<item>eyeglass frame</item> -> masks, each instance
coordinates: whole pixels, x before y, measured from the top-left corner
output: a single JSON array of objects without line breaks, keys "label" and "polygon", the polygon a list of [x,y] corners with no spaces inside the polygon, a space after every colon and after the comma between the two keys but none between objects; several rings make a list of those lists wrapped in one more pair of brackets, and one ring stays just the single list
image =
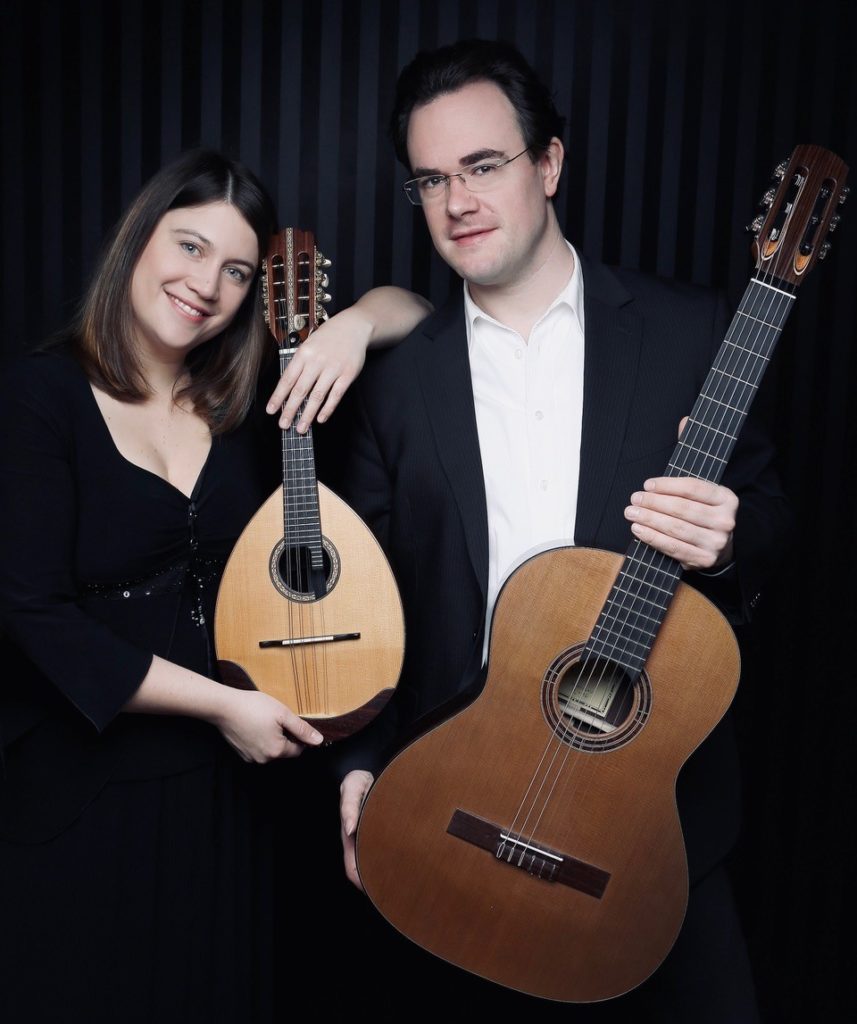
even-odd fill
[{"label": "eyeglass frame", "polygon": [[498,170],[516,160],[531,150],[533,146],[528,146],[513,157],[494,163],[487,159],[474,162],[460,171],[447,174],[442,173],[422,175],[406,181],[402,184],[402,189],[411,204],[418,207],[425,205],[420,196],[419,189],[419,182],[432,178],[443,179],[443,190],[437,192],[438,198],[449,190],[452,177],[458,177],[466,189],[474,194],[478,194],[482,191],[490,191],[490,187],[483,190],[470,188],[467,180],[477,168],[489,165]]}]

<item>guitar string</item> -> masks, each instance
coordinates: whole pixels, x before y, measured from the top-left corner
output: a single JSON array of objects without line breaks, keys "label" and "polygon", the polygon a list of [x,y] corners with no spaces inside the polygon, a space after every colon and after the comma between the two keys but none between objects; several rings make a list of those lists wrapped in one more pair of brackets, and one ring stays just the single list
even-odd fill
[{"label": "guitar string", "polygon": [[[712,452],[706,453],[692,445],[690,450],[697,452],[690,457],[691,466],[687,465],[686,461],[679,466],[672,465],[674,473],[685,473],[690,472],[691,475],[699,475],[699,468],[698,463],[707,459],[720,459],[727,452],[723,446],[724,442],[718,441],[721,447],[719,449],[720,453],[719,457]],[[758,354],[748,347],[746,350],[742,347],[738,351],[746,351],[746,356],[744,358],[743,366],[730,366],[730,368],[738,370],[736,374],[730,375],[725,371],[730,378],[735,380],[735,383],[731,385],[732,391],[731,395],[720,392],[721,398],[730,397],[734,403],[735,397],[739,390],[751,386],[747,383],[742,383],[739,381],[749,381],[751,378],[744,378],[744,372],[746,372],[751,358],[757,358]],[[734,421],[731,425],[731,434],[736,437],[741,421],[746,413],[736,413],[732,416],[733,410],[729,402],[730,413],[721,413],[720,426],[722,427],[726,425],[725,420],[728,415]],[[557,775],[551,787],[544,805],[537,821],[533,828],[533,832],[537,828],[549,800],[558,781],[565,763],[570,755],[571,748],[567,747],[565,756],[560,766],[560,771]],[[719,384],[723,379],[715,376],[715,372],[719,372],[726,369],[720,365],[721,361],[719,357],[722,351],[722,345],[710,375],[712,384]],[[749,303],[742,303],[738,311],[742,313],[746,312],[745,306],[752,303],[753,296],[751,295],[753,280],[746,295],[750,295],[750,299]],[[791,299],[787,297],[785,299],[778,297],[779,304],[782,308],[791,303]],[[661,553],[655,553],[661,556],[659,560],[661,565],[655,567],[662,570],[664,562],[672,561],[665,556],[662,556]],[[707,378],[701,397],[711,397],[710,391],[706,395],[709,379]],[[739,329],[738,334],[740,338],[740,333],[749,322],[738,320]],[[753,342],[761,338],[763,333],[761,329],[757,329],[757,333],[756,338],[752,338]],[[712,463],[712,468],[705,478],[709,478],[714,475],[714,463]],[[624,718],[627,714],[627,710],[623,710],[620,720],[624,720]],[[771,309],[769,308],[765,313],[764,320],[770,315]],[[760,380],[764,370],[764,366],[756,378]],[[784,242],[781,242],[778,253],[783,251]],[[628,644],[626,641],[625,649],[622,653],[627,654],[628,650]],[[749,403],[752,399],[752,394],[750,398],[745,404],[749,408]],[[721,429],[718,433],[720,437],[725,436]],[[772,294],[771,299],[771,308],[775,301]],[[727,333],[727,340],[732,341],[728,331]],[[636,615],[637,613],[632,607],[631,612]],[[750,330],[748,333],[752,334],[752,325],[750,325]],[[731,441],[727,440],[725,443],[727,447]],[[735,353],[734,350],[731,354],[734,360]],[[746,342],[746,336],[740,339]],[[594,771],[596,762],[592,762]],[[731,387],[727,382],[726,388]],[[630,696],[633,700],[633,691]],[[742,357],[738,356],[739,362]],[[676,583],[679,578],[676,576]],[[614,644],[614,649],[618,646]],[[770,346],[772,351],[773,345]]]},{"label": "guitar string", "polygon": [[[731,326],[717,354],[714,365],[709,373],[712,385],[720,385],[721,389],[724,378],[728,377],[734,383],[726,385],[727,390],[731,385],[731,395],[720,392],[720,399],[731,398],[731,402],[722,405],[718,427],[709,426],[696,422],[691,418],[687,422],[680,438],[674,457],[683,460],[680,466],[671,461],[665,475],[690,475],[709,480],[714,474],[713,470],[717,461],[721,461],[741,426],[746,410],[739,412],[732,408],[736,395],[749,387],[753,393],[764,372],[766,363],[762,363],[761,369],[756,376],[756,383],[752,383],[752,374],[745,375],[749,371],[751,361],[759,362],[759,354],[748,345],[739,344],[750,340],[753,345],[765,332],[759,327],[756,338],[749,339],[741,334],[746,324],[749,329],[748,334],[752,333],[753,321],[747,307],[752,305],[755,297],[750,293],[757,278],[752,278],[745,295],[746,303],[743,299],[735,316],[745,314],[745,320],[738,320],[738,331],[730,336]],[[535,833],[572,749],[582,749],[569,745],[558,739],[556,749],[525,821],[521,827],[517,827],[517,820],[536,777],[532,779],[509,832],[514,835],[516,831],[520,832],[519,840],[535,807],[535,802],[548,779],[557,757],[564,746],[566,752],[536,821],[531,830],[531,834]],[[629,558],[639,554],[645,547],[657,556],[649,561],[648,565],[641,559],[635,559],[632,580],[639,583],[639,566],[643,566],[643,573],[649,568],[654,569],[656,573],[671,575],[677,582],[680,571],[674,574],[664,567],[675,560],[638,541],[632,544],[623,564],[622,574],[626,575],[625,566]],[[560,708],[561,715],[565,714],[581,688],[581,678],[585,679],[583,686],[583,696],[579,703],[585,703],[594,675],[586,679],[584,672],[590,662],[590,652],[585,651],[580,667],[580,675],[565,700],[565,705]],[[624,611],[629,622],[631,614],[639,621],[640,614],[648,616],[633,607],[635,602],[642,601],[646,608],[648,599],[630,594],[631,600],[630,606],[626,605],[626,597],[622,597],[619,612],[612,616],[617,622]],[[627,696],[623,697],[618,722],[625,722],[634,700],[635,680],[627,688]],[[778,299],[781,309],[791,303],[791,297],[780,297],[777,292],[769,291],[770,305],[768,310],[763,310],[762,320],[767,322],[774,304]],[[707,438],[708,452],[700,445],[692,444],[693,440],[700,441],[704,431],[710,431],[712,428],[718,435],[714,442]],[[602,667],[600,675],[594,681],[595,687],[603,681],[608,662],[602,657]],[[626,636],[624,650],[620,653],[627,656],[631,642],[636,646],[643,646]],[[703,390],[697,401],[705,399],[713,399],[713,395],[706,393],[709,378],[707,377]],[[782,234],[775,261],[779,259],[785,248],[785,233]],[[712,469],[707,473],[701,473],[699,464],[707,461],[712,462]],[[605,622],[611,617],[607,612],[610,603],[609,599],[603,610]],[[737,348],[723,352],[725,342],[733,343]],[[605,631],[599,613],[599,620],[592,635],[601,627],[601,632]],[[728,432],[723,430],[727,418],[733,421]],[[690,466],[684,458],[687,451],[691,451]],[[548,747],[543,754],[538,770],[549,751]],[[631,623],[631,628],[639,632],[644,632],[636,625]],[[643,579],[643,585],[650,588],[652,584]],[[752,393],[746,405],[747,409],[753,397]],[[498,852],[498,856],[502,855],[504,843]],[[771,278],[776,280],[776,274],[772,273]],[[613,649],[615,654],[617,646],[614,642]],[[721,354],[725,355],[724,360],[720,359]],[[759,276],[764,277],[764,270]],[[583,760],[578,757],[577,762]],[[778,336],[779,330],[775,328]],[[549,747],[553,741],[549,741]]]},{"label": "guitar string", "polygon": [[[577,748],[571,747],[564,743],[560,740],[554,752],[554,756],[551,760],[551,763],[548,767],[548,771],[543,779],[542,783],[535,797],[536,801],[547,780],[547,774],[549,774],[554,762],[562,747],[565,747],[566,753],[560,765],[559,773],[550,787],[549,792],[538,819],[531,829],[531,833],[535,833],[545,808],[560,776],[565,763],[570,755],[570,749],[580,749],[579,745]],[[715,450],[719,450],[720,455],[715,455],[713,451],[710,453],[706,453],[699,451],[695,454],[691,456],[691,466],[674,467],[678,470],[690,470],[691,475],[699,476],[699,469],[698,464],[700,460],[704,461],[704,460],[712,458],[716,459],[721,458],[724,453],[723,441],[719,441],[719,449],[715,448]],[[743,372],[746,370],[751,358],[756,358],[755,354],[750,350],[748,349],[745,357],[744,358],[744,365],[736,367],[731,365],[727,362],[726,366],[732,369],[736,369],[738,372],[733,376],[743,378]],[[630,708],[626,706],[628,702],[633,701],[634,697],[633,693],[633,689],[631,689],[627,698],[623,699],[623,709],[619,716],[619,720],[620,722],[624,721]],[[531,806],[531,810],[528,814],[526,820],[521,827],[517,827],[517,822],[515,822],[510,830],[513,834],[517,831],[521,832],[520,839],[524,829],[528,827],[529,819],[530,815],[535,808],[535,800]],[[574,698],[581,687],[581,680],[579,678],[566,700],[566,706],[560,710],[563,712],[567,711],[569,703]],[[662,572],[664,571],[663,567],[663,563],[673,561],[666,556],[662,556],[659,560],[661,564],[652,563],[656,569]],[[734,395],[739,389],[748,386],[737,382],[732,387],[733,395],[732,397],[734,402]],[[589,660],[586,652],[581,664],[581,673],[583,673],[587,666]],[[643,545],[642,542],[638,542],[632,545],[632,550],[638,553],[641,547],[648,547],[648,545]],[[587,679],[585,675],[583,675],[584,682],[583,687],[585,693],[588,689],[591,676]],[[721,429],[725,424],[725,416],[721,414],[720,425]],[[631,614],[638,616],[640,613],[632,607],[630,609]],[[599,679],[603,678],[603,674],[606,669],[602,659],[602,673]],[[682,436],[682,440],[686,440],[688,432],[686,428]],[[620,653],[627,654],[629,645],[626,640],[625,650]],[[714,428],[718,433],[719,438],[723,436],[723,431],[716,428]],[[738,320],[739,328],[743,328],[745,322]],[[625,598],[623,594],[622,602],[626,612],[628,609],[625,605]],[[506,844],[501,844],[501,848],[497,855],[502,855],[503,851],[503,846]],[[727,334],[727,340],[733,340],[735,336],[734,333],[731,339],[728,332]],[[719,360],[715,360],[715,368],[721,369],[717,365]],[[693,451],[698,446],[691,446],[689,450]],[[631,596],[632,605],[637,598]],[[741,416],[734,416],[733,419],[740,420]],[[725,443],[727,447],[730,442],[728,438]],[[618,619],[620,615],[613,615],[614,619]],[[642,564],[641,562],[635,563],[635,570],[638,564]],[[713,383],[717,383],[717,379],[715,376]],[[618,645],[614,644],[614,653]],[[731,397],[726,395],[721,394],[721,397]],[[742,340],[747,341],[746,337],[741,339]],[[728,370],[724,367],[721,368],[727,371],[728,374]],[[653,552],[654,552],[654,549],[648,549]],[[703,391],[703,396],[705,393],[705,388]],[[733,430],[733,434],[738,432]],[[592,634],[595,635],[595,630]],[[751,281],[751,288],[753,282]],[[608,600],[608,607],[610,602]],[[659,555],[662,553],[656,553]],[[761,331],[759,333],[761,336]]]}]

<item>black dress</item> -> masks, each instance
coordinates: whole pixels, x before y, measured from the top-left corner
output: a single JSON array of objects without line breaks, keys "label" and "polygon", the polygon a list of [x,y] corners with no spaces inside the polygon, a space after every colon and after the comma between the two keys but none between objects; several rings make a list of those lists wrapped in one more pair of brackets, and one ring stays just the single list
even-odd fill
[{"label": "black dress", "polygon": [[119,454],[78,362],[62,350],[24,358],[6,373],[0,395],[0,603],[5,669],[0,686],[0,1018],[9,1021],[168,1022],[268,1020],[271,1012],[271,855],[264,768],[244,765],[212,726],[191,718],[117,713],[140,684],[155,654],[214,678],[211,630],[218,581],[230,549],[249,518],[274,487],[254,417],[228,436],[216,438],[190,498],[156,475],[132,464]]}]

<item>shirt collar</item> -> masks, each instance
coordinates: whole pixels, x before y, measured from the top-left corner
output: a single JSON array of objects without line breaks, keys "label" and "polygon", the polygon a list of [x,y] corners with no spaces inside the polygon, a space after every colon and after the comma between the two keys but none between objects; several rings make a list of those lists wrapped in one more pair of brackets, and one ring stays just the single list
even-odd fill
[{"label": "shirt collar", "polygon": [[[582,334],[584,329],[583,276],[580,267],[580,258],[571,243],[566,240],[566,244],[573,255],[573,270],[568,282],[544,312],[537,322],[541,322],[558,306],[565,305],[576,319]],[[463,287],[465,316],[468,348],[472,345],[474,323],[480,320],[493,324],[505,330],[510,330],[480,308],[470,295],[468,284],[464,280]]]}]

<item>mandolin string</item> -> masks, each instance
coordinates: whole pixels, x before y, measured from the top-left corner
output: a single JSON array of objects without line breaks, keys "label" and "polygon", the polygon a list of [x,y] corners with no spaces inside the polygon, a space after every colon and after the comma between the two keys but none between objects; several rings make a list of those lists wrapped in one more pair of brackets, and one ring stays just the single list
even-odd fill
[{"label": "mandolin string", "polygon": [[[291,506],[294,500],[290,487],[290,482],[294,477],[289,471],[292,464],[290,456],[291,441],[286,429],[281,429],[282,442],[283,478],[283,564],[285,568],[286,586],[292,592],[299,592],[299,580],[295,578],[298,562],[293,572],[291,553],[291,544],[296,532],[294,527]],[[303,713],[303,699],[301,691],[301,677],[299,661],[302,655],[293,645],[289,645],[288,654],[291,663],[297,715]],[[300,625],[295,623],[295,601],[288,597],[287,602],[288,624],[288,638],[292,639],[299,635]],[[281,375],[289,365],[293,352],[283,347],[280,351]],[[288,335],[288,323],[287,312],[279,318],[286,340]]]},{"label": "mandolin string", "polygon": [[[294,534],[290,505],[292,498],[289,486],[289,455],[290,439],[285,429],[281,429],[282,485],[283,511],[283,552],[281,563],[285,570],[285,586],[294,592],[296,582],[293,575],[290,553],[290,540]],[[288,347],[288,312],[289,304],[287,294],[283,294],[287,284],[284,276],[281,280],[274,279],[275,289],[275,316],[282,341],[279,346],[280,367],[281,377],[289,365],[293,352]],[[295,712],[300,715],[303,711],[298,660],[299,656],[293,645],[289,645],[288,654],[291,664],[295,698]],[[293,600],[287,599],[288,634],[288,638],[292,638],[296,635]],[[286,274],[287,261],[281,260],[279,267],[282,274]]]},{"label": "mandolin string", "polygon": [[[304,435],[295,434],[300,465],[302,511],[301,520],[305,540],[311,527],[313,544],[317,544],[323,574],[323,544],[320,526],[318,487],[314,472],[308,473],[308,466],[314,469],[313,434],[311,426]],[[326,644],[322,643],[320,653],[318,644],[301,644],[304,664],[309,708],[311,713],[327,712],[329,708],[328,664]],[[306,308],[299,309],[308,327],[308,337],[314,329],[315,298],[313,288],[315,277],[315,246],[311,245],[309,252],[303,251],[296,258],[299,289],[298,301],[306,303]],[[310,545],[310,561],[307,566],[308,578],[302,582],[306,587],[307,600],[302,603],[301,618],[310,620],[302,636],[325,636],[325,605],[322,598],[315,599],[312,567],[312,549]],[[302,401],[294,423],[298,422],[306,409],[310,396],[306,395]]]},{"label": "mandolin string", "polygon": [[[712,385],[720,385],[719,398],[714,400],[720,407],[718,426],[699,423],[689,419],[679,440],[681,465],[669,467],[665,475],[688,475],[703,479],[712,479],[716,462],[726,462],[723,458],[734,436],[736,437],[746,413],[734,408],[736,397],[743,389],[745,398],[747,386],[754,392],[764,372],[768,357],[764,357],[752,347],[764,333],[762,327],[756,328],[756,335],[752,338],[753,326],[758,318],[763,325],[779,333],[779,328],[767,321],[776,304],[780,315],[794,297],[768,289],[763,294],[768,300],[768,309],[755,309],[752,291],[754,280],[766,284],[764,268],[751,281],[737,312],[746,314],[743,320],[739,320],[737,332],[728,331],[724,341],[735,347],[725,353],[730,358],[725,358],[721,367],[720,353],[724,350],[722,343],[710,375]],[[535,808],[535,804],[550,774],[555,775],[536,820],[530,829],[531,837],[536,831],[574,746],[570,746],[557,737],[550,739],[517,811],[510,832],[520,839]],[[585,651],[579,677],[560,710],[565,714],[571,701],[582,690],[584,703],[591,686],[596,686],[603,680],[607,665],[603,658],[601,672],[597,679],[593,674],[586,678],[585,670],[590,660]],[[667,572],[666,566],[674,560],[637,540],[627,554],[637,556],[647,550],[652,553],[647,564],[662,573]],[[555,746],[554,752],[522,827],[517,825],[517,821],[551,745]],[[633,607],[634,603],[641,600],[646,604],[647,599],[631,595],[631,606],[626,605],[624,595],[618,612],[612,616],[617,622],[622,612],[639,620],[640,615],[651,618]],[[633,683],[620,707],[619,722],[624,721],[634,697]],[[698,443],[703,433],[712,430],[717,434],[717,440],[708,442],[708,452]],[[779,259],[784,254],[786,233],[784,231],[773,262],[779,270]],[[637,566],[642,565],[645,571],[646,563],[641,559],[634,563],[634,580],[639,581]],[[555,774],[552,770],[563,746],[566,751]],[[630,642],[626,629],[625,648],[619,653],[627,655]],[[722,390],[722,381],[728,377],[730,382],[725,385],[732,393]],[[776,269],[769,273],[770,280],[777,280]],[[749,311],[750,306],[762,316],[757,318]],[[702,397],[714,398],[703,387]],[[498,850],[498,856],[503,856],[504,842]],[[749,365],[754,361],[758,363],[761,358],[760,368]],[[703,471],[707,461],[711,465],[707,472]],[[692,453],[688,461],[684,457],[687,451]],[[572,769],[583,759],[578,759],[572,764]],[[748,409],[753,395],[745,402]],[[677,574],[669,573],[677,580],[681,570]],[[618,648],[618,644],[614,644],[614,654]],[[775,335],[770,350],[777,340]]]}]

